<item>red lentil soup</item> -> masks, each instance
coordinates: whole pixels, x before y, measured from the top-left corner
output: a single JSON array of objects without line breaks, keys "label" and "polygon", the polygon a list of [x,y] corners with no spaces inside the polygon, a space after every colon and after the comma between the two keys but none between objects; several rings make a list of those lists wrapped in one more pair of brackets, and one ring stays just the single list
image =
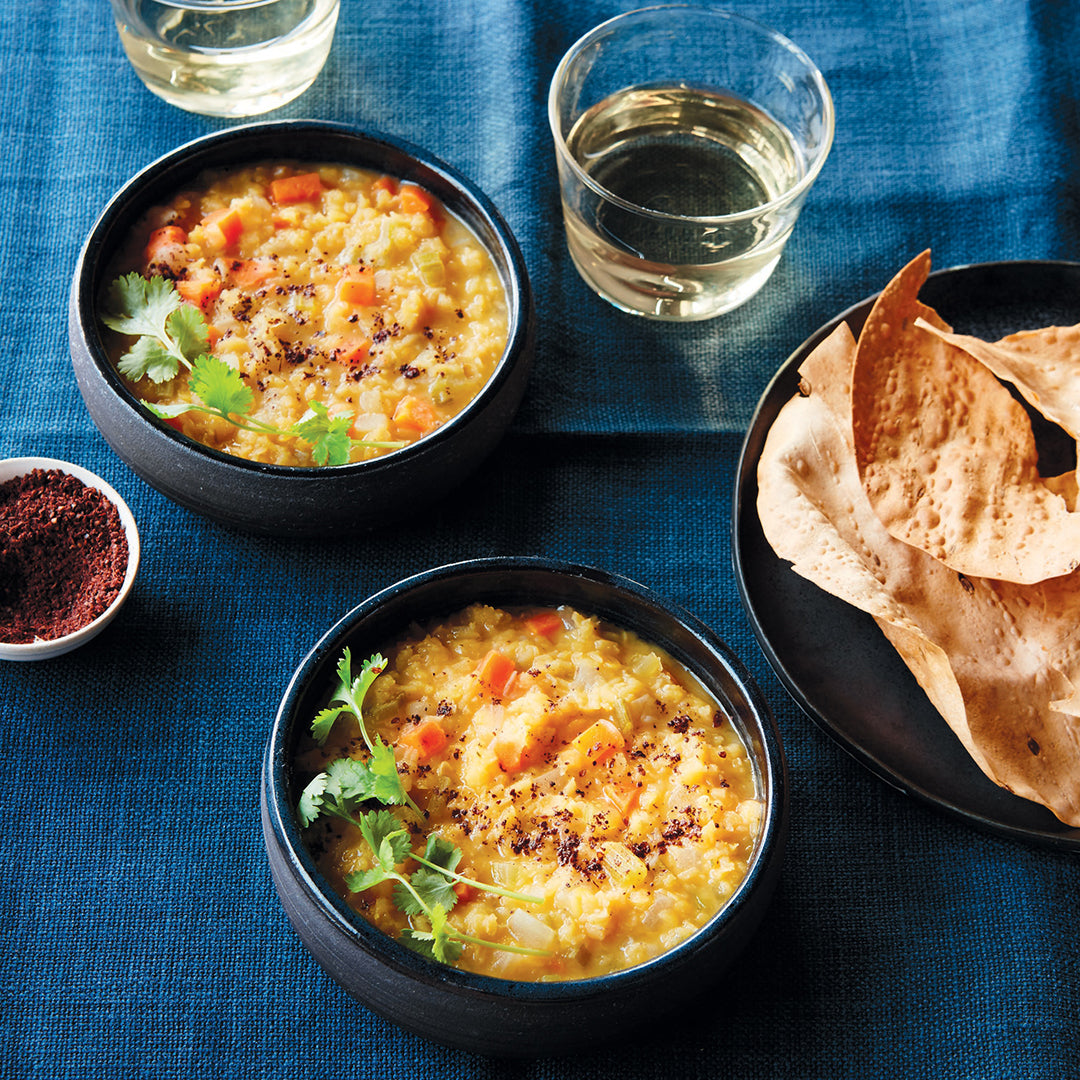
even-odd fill
[{"label": "red lentil soup", "polygon": [[[464,887],[448,915],[455,928],[475,938],[536,951],[532,956],[467,944],[458,965],[471,971],[509,979],[552,980],[585,979],[640,964],[676,946],[708,922],[735,892],[746,873],[764,813],[757,768],[728,715],[669,655],[632,633],[568,608],[514,612],[478,604],[400,641],[387,653],[388,665],[369,690],[363,711],[368,732],[394,747],[400,776],[425,817],[421,827],[461,848],[463,875],[532,896],[539,902],[523,902]],[[344,879],[371,866],[371,854],[354,825],[319,822],[307,835],[322,872],[349,903],[375,926],[396,937],[408,924],[387,883],[353,894]],[[317,772],[335,757],[366,755],[354,720],[341,717],[324,747],[309,747],[299,762],[302,771]]]},{"label": "red lentil soup", "polygon": [[[505,293],[491,257],[479,240],[426,190],[374,172],[333,164],[278,162],[206,173],[164,205],[153,207],[137,225],[110,278],[131,272],[170,279],[184,302],[196,306],[206,318],[211,353],[237,370],[254,397],[249,418],[282,431],[306,418],[316,401],[333,416],[350,416],[351,461],[365,460],[419,440],[453,418],[473,400],[495,371],[507,341],[508,315]],[[187,436],[214,449],[255,461],[300,466],[316,464],[310,444],[293,437],[248,430],[204,412],[189,411],[169,421]],[[162,383],[143,377],[128,382],[139,399],[164,407],[197,401],[184,370]],[[116,363],[133,344],[131,336],[113,335],[111,355]]]}]

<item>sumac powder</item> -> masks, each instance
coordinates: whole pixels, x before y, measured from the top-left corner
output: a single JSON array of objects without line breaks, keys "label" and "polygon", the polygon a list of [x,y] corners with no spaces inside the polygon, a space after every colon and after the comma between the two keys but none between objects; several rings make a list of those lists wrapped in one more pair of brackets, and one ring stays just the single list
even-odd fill
[{"label": "sumac powder", "polygon": [[28,643],[38,639],[50,640],[69,634],[90,623],[109,606],[122,587],[128,561],[127,539],[117,509],[104,494],[59,469],[38,469],[0,484],[0,642]]}]

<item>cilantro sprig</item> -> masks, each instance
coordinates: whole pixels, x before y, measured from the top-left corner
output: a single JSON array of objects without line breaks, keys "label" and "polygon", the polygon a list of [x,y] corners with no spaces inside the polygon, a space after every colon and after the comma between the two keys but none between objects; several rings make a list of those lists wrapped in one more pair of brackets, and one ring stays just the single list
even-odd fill
[{"label": "cilantro sprig", "polygon": [[362,802],[373,798],[384,805],[407,805],[419,815],[424,816],[405,790],[398,772],[393,749],[379,738],[372,739],[367,731],[362,709],[364,699],[375,678],[386,668],[387,660],[377,653],[363,663],[360,675],[353,677],[351,650],[346,647],[336,669],[339,681],[329,705],[318,713],[312,723],[312,736],[320,746],[324,744],[338,716],[346,710],[354,716],[368,752],[368,759],[363,761],[349,758],[336,760],[330,767],[339,766],[340,778],[335,774],[333,783],[344,782],[343,790],[349,800]]},{"label": "cilantro sprig", "polygon": [[[455,964],[467,943],[528,955],[546,955],[543,951],[487,941],[458,931],[447,918],[458,899],[455,883],[524,902],[541,903],[542,899],[469,878],[456,870],[463,856],[459,848],[436,834],[428,835],[422,855],[413,850],[412,830],[389,807],[406,805],[423,816],[403,788],[392,749],[378,737],[373,740],[367,731],[362,712],[364,699],[376,677],[384,671],[388,661],[377,652],[363,663],[360,674],[353,677],[351,651],[346,647],[336,669],[339,681],[329,705],[317,714],[310,729],[317,744],[324,745],[338,716],[347,711],[355,717],[368,754],[367,759],[337,758],[309,782],[299,798],[298,817],[305,828],[325,814],[357,826],[371,854],[371,867],[345,876],[349,890],[359,893],[390,880],[393,884],[394,905],[410,920],[399,939],[410,949],[443,963]],[[402,868],[409,862],[419,865],[409,873]]]},{"label": "cilantro sprig", "polygon": [[313,401],[302,419],[284,429],[248,416],[254,402],[254,392],[244,381],[239,371],[209,351],[208,327],[201,311],[193,305],[183,303],[172,281],[156,275],[148,279],[133,271],[111,282],[101,320],[109,329],[137,339],[116,363],[119,373],[134,382],[146,377],[156,384],[176,378],[183,367],[190,374],[189,385],[196,402],[162,405],[143,400],[142,404],[158,418],[168,420],[190,412],[199,412],[223,419],[237,428],[261,434],[291,437],[310,444],[313,461],[318,465],[340,465],[348,462],[353,447],[397,449],[406,444],[397,441],[357,440],[348,434],[353,418],[347,414],[331,416],[325,404]]}]

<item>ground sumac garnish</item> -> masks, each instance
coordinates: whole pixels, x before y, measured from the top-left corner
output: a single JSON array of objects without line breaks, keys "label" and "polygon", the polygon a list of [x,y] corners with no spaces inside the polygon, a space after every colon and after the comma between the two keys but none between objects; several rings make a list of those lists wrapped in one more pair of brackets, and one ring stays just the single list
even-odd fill
[{"label": "ground sumac garnish", "polygon": [[51,640],[73,632],[90,623],[112,603],[123,584],[129,556],[126,536],[117,509],[102,493],[63,471],[38,469],[0,484],[0,641],[25,644],[37,639]]}]

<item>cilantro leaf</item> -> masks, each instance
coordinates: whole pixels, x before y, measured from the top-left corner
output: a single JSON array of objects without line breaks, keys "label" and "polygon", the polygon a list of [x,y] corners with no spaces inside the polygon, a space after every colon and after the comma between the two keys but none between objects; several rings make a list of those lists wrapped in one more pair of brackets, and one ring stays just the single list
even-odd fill
[{"label": "cilantro leaf", "polygon": [[311,735],[320,746],[324,744],[337,717],[344,710],[343,706],[330,705],[319,712],[314,719],[311,726]]},{"label": "cilantro leaf", "polygon": [[161,404],[142,400],[141,404],[154,415],[162,419],[170,419],[181,415],[187,412],[201,410],[202,406],[194,402],[189,403]]},{"label": "cilantro leaf", "polygon": [[348,463],[353,439],[348,434],[353,419],[350,413],[330,417],[327,405],[314,400],[304,417],[288,429],[288,433],[296,436],[311,444],[313,461],[319,465],[339,465]]},{"label": "cilantro leaf", "polygon": [[328,776],[325,772],[319,774],[311,780],[302,793],[298,805],[298,816],[303,827],[307,827],[317,819],[323,806],[324,798],[328,780]]},{"label": "cilantro leaf", "polygon": [[237,370],[215,356],[205,354],[198,357],[192,365],[191,390],[210,409],[219,413],[227,419],[233,414],[243,415],[251,408],[254,398],[253,391],[243,381]]},{"label": "cilantro leaf", "polygon": [[460,849],[449,841],[437,834],[428,835],[424,856],[428,865],[454,872],[463,856]]},{"label": "cilantro leaf", "polygon": [[388,662],[380,653],[375,653],[363,663],[361,673],[353,683],[351,687],[351,692],[357,704],[358,711],[368,690],[379,674],[385,670]]},{"label": "cilantro leaf", "polygon": [[404,928],[399,936],[399,940],[412,951],[431,960],[436,960],[434,949],[434,935],[430,932],[418,930],[414,928]]},{"label": "cilantro leaf", "polygon": [[441,905],[437,904],[428,912],[433,934],[432,947],[435,959],[447,964],[453,964],[460,958],[463,948],[461,942],[454,937],[452,929],[448,924],[446,911]]},{"label": "cilantro leaf", "polygon": [[344,876],[345,885],[353,892],[360,893],[389,879],[381,866],[377,865],[367,870],[350,873]]},{"label": "cilantro leaf", "polygon": [[373,810],[362,815],[357,822],[363,835],[371,850],[378,865],[387,873],[393,872],[394,868],[411,854],[411,838],[409,832],[395,815],[389,810]]},{"label": "cilantro leaf", "polygon": [[340,758],[332,762],[327,769],[328,778],[334,786],[334,791],[340,800],[342,810],[347,812],[349,803],[362,802],[374,797],[375,781],[367,762],[349,758]]},{"label": "cilantro leaf", "polygon": [[147,377],[155,383],[167,382],[177,375],[180,367],[178,359],[155,337],[147,335],[138,338],[132,347],[119,358],[117,368],[121,375],[134,381]]},{"label": "cilantro leaf", "polygon": [[180,307],[181,301],[171,281],[156,275],[148,280],[134,271],[117,279],[110,285],[106,299],[106,308],[101,320],[110,328],[122,334],[134,336],[148,335],[161,339],[167,338],[166,323],[170,315]]},{"label": "cilantro leaf", "polygon": [[[362,736],[369,752],[369,759],[364,763],[353,762],[349,767],[356,770],[355,794],[351,796],[354,800],[375,799],[384,805],[407,805],[420,812],[407,793],[398,772],[393,748],[378,738],[373,741],[367,732],[363,717],[362,706],[368,690],[387,665],[386,659],[377,652],[364,662],[360,675],[353,679],[351,648],[345,647],[337,665],[338,684],[329,705],[317,713],[311,725],[312,736],[319,745],[325,744],[335,721],[342,712],[349,711],[356,719]],[[360,769],[366,770],[362,782],[360,776]]]},{"label": "cilantro leaf", "polygon": [[373,796],[383,803],[389,805],[403,805],[410,802],[397,769],[397,764],[393,749],[381,739],[377,739],[371,748],[370,769],[375,781]]},{"label": "cilantro leaf", "polygon": [[193,362],[208,350],[209,338],[206,320],[201,311],[191,304],[179,304],[169,315],[165,323],[165,327],[176,347],[188,361]]},{"label": "cilantro leaf", "polygon": [[345,882],[353,892],[360,892],[387,880],[396,880],[399,884],[407,880],[394,869],[411,855],[411,838],[409,832],[396,816],[389,810],[373,810],[352,819],[359,828],[370,850],[374,860],[373,866],[366,870],[346,875]]},{"label": "cilantro leaf", "polygon": [[361,674],[353,679],[351,649],[346,646],[336,668],[339,682],[328,707],[317,714],[311,728],[312,735],[319,744],[323,745],[338,715],[343,711],[349,710],[356,718],[366,745],[371,750],[373,745],[368,735],[363,721],[362,704],[368,690],[377,677],[385,668],[388,661],[377,652],[363,663]]},{"label": "cilantro leaf", "polygon": [[[432,928],[430,932],[411,927],[403,930],[399,940],[413,951],[432,959],[448,964],[454,964],[461,956],[463,949],[462,942],[447,922],[446,913],[438,904],[428,913]],[[477,944],[488,944],[478,940]]]},{"label": "cilantro leaf", "polygon": [[[454,872],[462,857],[462,852],[457,846],[437,834],[430,834],[428,838],[423,856],[413,855],[422,867],[411,875],[410,882],[416,892],[427,906],[440,905],[447,911],[451,910],[458,901],[458,895],[455,890],[455,883],[458,877]],[[399,896],[395,892],[395,901]]]},{"label": "cilantro leaf", "polygon": [[410,874],[410,884],[417,895],[415,896],[398,886],[393,893],[396,906],[406,914],[412,915],[421,913],[437,904],[448,912],[457,902],[458,898],[452,881],[439,872],[422,867]]},{"label": "cilantro leaf", "polygon": [[[351,649],[345,647],[335,669],[339,680],[329,705],[317,714],[311,725],[312,737],[324,744],[338,716],[347,710],[355,716],[368,751],[367,759],[338,758],[308,784],[299,800],[298,817],[305,828],[323,814],[332,814],[358,827],[370,853],[372,864],[368,869],[344,876],[348,889],[360,893],[386,881],[394,881],[393,898],[396,907],[410,919],[426,919],[431,929],[425,930],[411,924],[399,937],[404,946],[447,965],[457,963],[466,942],[531,955],[546,955],[537,950],[475,938],[454,929],[448,921],[448,913],[459,902],[454,883],[461,881],[490,892],[528,902],[542,902],[542,898],[515,893],[491,884],[477,882],[456,873],[463,854],[453,843],[437,834],[428,835],[422,855],[412,851],[412,832],[390,807],[404,804],[423,816],[403,787],[393,748],[377,736],[372,741],[365,726],[361,707],[368,690],[388,663],[378,652],[364,662],[359,676],[353,677]],[[410,874],[397,868],[411,859],[421,865]],[[361,805],[377,801],[382,808],[360,811]]]}]

